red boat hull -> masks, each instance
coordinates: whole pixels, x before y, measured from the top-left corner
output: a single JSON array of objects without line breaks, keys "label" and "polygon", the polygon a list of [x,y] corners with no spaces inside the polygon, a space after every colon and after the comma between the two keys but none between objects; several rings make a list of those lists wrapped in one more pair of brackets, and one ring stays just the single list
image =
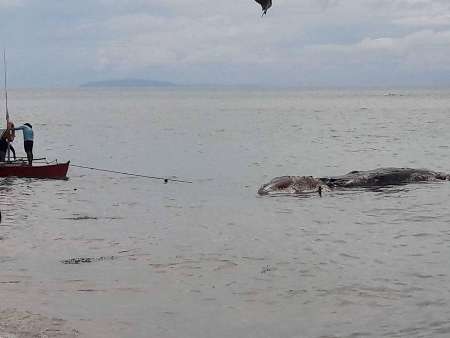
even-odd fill
[{"label": "red boat hull", "polygon": [[52,179],[66,179],[70,161],[65,163],[30,166],[24,163],[6,163],[0,165],[0,177],[16,177],[29,178]]}]

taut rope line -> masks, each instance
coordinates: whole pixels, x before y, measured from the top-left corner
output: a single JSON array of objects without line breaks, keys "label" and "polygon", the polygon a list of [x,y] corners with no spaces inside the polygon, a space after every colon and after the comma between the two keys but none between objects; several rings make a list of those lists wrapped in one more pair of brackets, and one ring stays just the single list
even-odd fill
[{"label": "taut rope line", "polygon": [[173,182],[186,183],[190,183],[188,184],[194,183],[191,181],[174,179],[152,176],[137,174],[128,172],[114,171],[115,170],[102,169],[88,166],[76,165],[71,163],[70,165],[73,167],[81,168],[86,169],[97,171],[106,172],[124,175],[138,177],[153,179],[162,180],[166,183],[170,181]]}]

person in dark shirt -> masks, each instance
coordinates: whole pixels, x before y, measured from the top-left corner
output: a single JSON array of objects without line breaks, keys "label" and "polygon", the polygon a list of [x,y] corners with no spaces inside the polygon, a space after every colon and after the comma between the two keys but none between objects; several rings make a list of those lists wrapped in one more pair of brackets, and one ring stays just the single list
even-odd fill
[{"label": "person in dark shirt", "polygon": [[7,139],[9,130],[4,130],[1,132],[0,143],[0,162],[5,162],[7,152],[9,146],[9,149],[12,153],[15,161],[16,159],[16,153],[14,148],[11,144]]}]

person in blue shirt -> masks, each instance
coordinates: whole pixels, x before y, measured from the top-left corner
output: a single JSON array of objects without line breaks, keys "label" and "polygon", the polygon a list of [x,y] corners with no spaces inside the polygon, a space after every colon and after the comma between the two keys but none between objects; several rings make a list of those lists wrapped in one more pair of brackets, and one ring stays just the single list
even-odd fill
[{"label": "person in blue shirt", "polygon": [[32,165],[33,157],[33,151],[34,133],[32,128],[32,124],[26,123],[25,124],[19,127],[13,129],[16,130],[21,130],[23,131],[24,143],[24,149],[27,155],[28,162],[30,166]]}]

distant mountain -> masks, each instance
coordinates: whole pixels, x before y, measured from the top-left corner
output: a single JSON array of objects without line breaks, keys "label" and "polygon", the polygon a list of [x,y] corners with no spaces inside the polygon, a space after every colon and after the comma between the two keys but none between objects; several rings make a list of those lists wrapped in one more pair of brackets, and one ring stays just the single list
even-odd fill
[{"label": "distant mountain", "polygon": [[162,81],[147,80],[137,79],[121,79],[123,80],[118,80],[96,81],[88,82],[81,85],[81,87],[165,87],[176,86],[176,84],[170,82]]}]

